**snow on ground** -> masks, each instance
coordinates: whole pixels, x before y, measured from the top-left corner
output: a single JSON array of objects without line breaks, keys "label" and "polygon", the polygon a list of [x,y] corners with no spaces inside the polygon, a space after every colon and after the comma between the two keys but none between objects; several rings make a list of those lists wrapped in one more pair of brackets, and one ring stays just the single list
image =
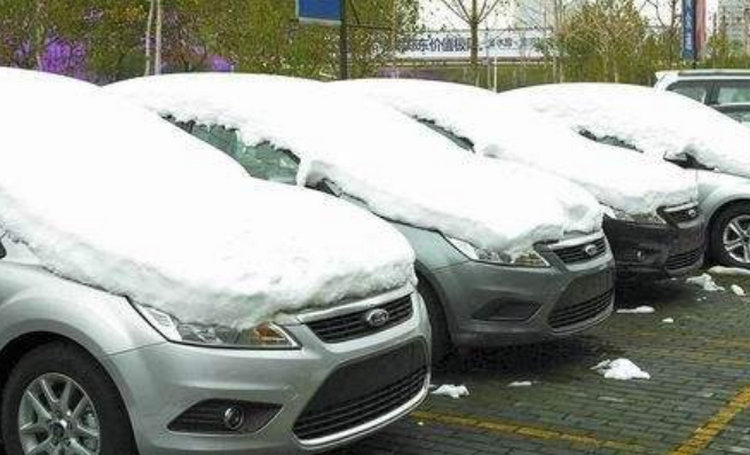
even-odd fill
[{"label": "snow on ground", "polygon": [[432,81],[384,79],[360,80],[332,83],[346,95],[367,94],[392,106],[410,116],[431,121],[443,128],[471,141],[477,154],[516,161],[562,176],[585,187],[603,204],[633,214],[653,214],[659,206],[677,205],[696,200],[697,189],[693,175],[665,162],[656,164],[651,160],[619,148],[590,141],[571,131],[562,124],[547,118],[521,105],[501,102],[495,94],[476,87]]},{"label": "snow on ground", "polygon": [[531,107],[540,112],[562,121],[576,131],[585,130],[599,138],[614,138],[652,157],[660,159],[683,159],[688,155],[707,167],[726,173],[750,177],[750,130],[732,119],[704,105],[679,94],[655,90],[651,88],[621,84],[578,83],[536,86],[502,93],[497,97],[505,102]]},{"label": "snow on ground", "polygon": [[717,265],[710,268],[708,270],[709,273],[719,275],[729,275],[750,276],[750,270],[741,268],[729,267]]},{"label": "snow on ground", "polygon": [[700,287],[705,291],[711,292],[720,291],[724,291],[725,288],[716,284],[712,277],[706,273],[701,274],[703,275],[687,278],[686,281],[688,283]]},{"label": "snow on ground", "polygon": [[625,308],[616,310],[617,313],[622,314],[645,314],[654,313],[655,309],[650,306],[640,306],[635,308]]},{"label": "snow on ground", "polygon": [[5,68],[0,71],[0,121],[4,126],[0,153],[0,227],[30,247],[45,267],[72,280],[90,284],[172,313],[185,322],[202,322],[247,327],[280,312],[315,306],[329,306],[347,298],[370,295],[407,284],[413,279],[413,252],[401,235],[386,223],[363,210],[325,195],[250,178],[234,161],[147,112],[104,94],[98,87],[62,77]]},{"label": "snow on ground", "polygon": [[362,97],[344,96],[325,83],[273,76],[230,74],[193,74],[134,79],[110,86],[108,90],[138,102],[162,114],[169,114],[180,120],[197,118],[200,123],[218,123],[236,128],[246,144],[269,142],[280,148],[291,150],[301,158],[298,184],[314,185],[324,179],[331,180],[347,194],[362,201],[374,212],[389,219],[439,231],[446,235],[486,248],[513,254],[529,248],[537,241],[562,239],[568,232],[592,232],[600,229],[601,209],[586,191],[561,179],[510,163],[484,163],[456,150],[457,146],[391,109]]},{"label": "snow on ground", "polygon": [[515,381],[508,384],[508,387],[528,387],[533,385],[533,381],[524,380],[526,381]]},{"label": "snow on ground", "polygon": [[469,396],[469,391],[467,387],[463,385],[458,385],[446,384],[438,387],[430,393],[433,395],[444,396],[448,396],[454,399],[458,399],[465,396]]},{"label": "snow on ground", "polygon": [[736,284],[732,284],[730,287],[731,290],[735,295],[740,296],[745,296],[745,292],[744,289],[740,286]]},{"label": "snow on ground", "polygon": [[665,318],[660,322],[667,324],[673,324],[674,322],[674,318],[668,317],[670,318]]},{"label": "snow on ground", "polygon": [[649,379],[651,378],[650,374],[644,371],[627,358],[620,358],[615,360],[605,360],[591,368],[602,374],[607,379],[625,380],[638,379]]}]

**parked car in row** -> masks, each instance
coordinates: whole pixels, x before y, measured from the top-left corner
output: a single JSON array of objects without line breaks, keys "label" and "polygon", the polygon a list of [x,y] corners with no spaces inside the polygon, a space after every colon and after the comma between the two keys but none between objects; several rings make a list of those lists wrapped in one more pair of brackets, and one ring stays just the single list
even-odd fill
[{"label": "parked car in row", "polygon": [[108,86],[108,90],[143,105],[238,160],[251,176],[308,187],[328,193],[369,210],[392,223],[407,238],[416,252],[416,266],[420,292],[426,301],[433,330],[433,344],[437,359],[452,346],[492,346],[552,339],[577,333],[604,320],[611,313],[613,298],[613,259],[601,229],[601,210],[593,197],[581,188],[555,176],[502,160],[479,160],[458,151],[455,144],[385,106],[362,97],[339,94],[332,86],[319,82],[271,76],[201,74],[197,75],[172,75],[131,80]]},{"label": "parked car in row", "polygon": [[750,134],[750,130],[714,110],[675,93],[658,91],[650,88],[618,84],[556,84],[515,90],[497,95],[502,102],[527,106],[565,123],[570,129],[594,140],[618,146],[659,161],[664,160],[692,171],[698,183],[700,207],[706,218],[707,250],[714,261],[724,265],[750,268]]},{"label": "parked car in row", "polygon": [[374,80],[357,80],[332,83],[345,94],[366,94],[386,103],[454,140],[466,150],[477,155],[512,160],[555,174],[582,186],[591,192],[606,209],[604,229],[614,254],[619,278],[662,278],[684,276],[698,269],[703,261],[703,220],[697,208],[697,187],[691,175],[667,163],[657,163],[615,147],[594,143],[519,105],[507,105],[501,102],[493,92],[469,86],[442,82],[413,80],[378,79]]},{"label": "parked car in row", "polygon": [[707,105],[727,115],[745,126],[750,126],[750,71],[746,70],[724,69],[713,69],[709,70],[687,70],[658,72],[655,88],[662,91],[669,91],[681,94]]},{"label": "parked car in row", "polygon": [[414,409],[426,395],[429,383],[429,325],[424,305],[414,290],[413,250],[395,229],[365,211],[325,195],[251,178],[232,160],[148,112],[105,94],[100,88],[67,78],[4,68],[0,72],[0,120],[4,127],[0,156],[0,424],[6,455],[48,454],[153,455],[186,454],[225,454],[314,451],[335,447],[375,431]]}]

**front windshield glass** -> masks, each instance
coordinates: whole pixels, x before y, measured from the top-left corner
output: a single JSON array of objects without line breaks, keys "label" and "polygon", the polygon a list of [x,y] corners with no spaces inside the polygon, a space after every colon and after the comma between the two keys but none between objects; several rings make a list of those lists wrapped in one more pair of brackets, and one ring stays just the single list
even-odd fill
[{"label": "front windshield glass", "polygon": [[474,152],[474,145],[472,141],[467,138],[457,135],[451,131],[436,124],[434,121],[422,118],[417,118],[417,121],[427,126],[436,132],[451,140],[454,143],[463,149],[469,151]]}]

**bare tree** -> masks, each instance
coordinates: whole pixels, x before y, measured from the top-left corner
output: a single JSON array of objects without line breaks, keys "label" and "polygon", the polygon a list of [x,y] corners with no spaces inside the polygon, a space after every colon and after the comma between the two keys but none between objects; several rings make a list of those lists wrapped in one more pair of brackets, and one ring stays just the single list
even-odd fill
[{"label": "bare tree", "polygon": [[156,0],[156,25],[155,48],[154,74],[161,74],[162,62],[162,33],[163,15],[162,0]]},{"label": "bare tree", "polygon": [[149,0],[150,5],[148,14],[146,31],[145,36],[145,63],[144,76],[147,76],[151,74],[151,46],[152,32],[154,17],[155,12],[156,0]]},{"label": "bare tree", "polygon": [[477,83],[479,75],[478,66],[478,57],[479,41],[478,34],[480,25],[489,17],[504,0],[481,0],[481,5],[479,0],[439,0],[445,7],[469,27],[471,36],[470,43],[470,62],[473,73]]}]

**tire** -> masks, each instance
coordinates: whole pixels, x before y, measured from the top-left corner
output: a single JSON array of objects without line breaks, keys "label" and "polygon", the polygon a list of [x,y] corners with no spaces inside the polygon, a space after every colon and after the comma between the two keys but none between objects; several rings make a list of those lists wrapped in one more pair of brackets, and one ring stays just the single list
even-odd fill
[{"label": "tire", "polygon": [[[744,260],[745,249],[750,259],[750,202],[740,202],[732,205],[721,211],[712,224],[709,236],[709,251],[711,259],[718,264],[731,267],[750,268],[750,260]],[[740,245],[730,251],[725,245],[725,239],[732,246],[737,240]]]},{"label": "tire", "polygon": [[[133,438],[129,419],[117,389],[103,368],[85,351],[70,344],[55,342],[34,349],[24,356],[13,369],[3,391],[0,422],[6,455],[26,455],[35,445],[50,444],[50,448],[40,452],[52,454],[54,445],[70,449],[79,444],[95,455],[132,455],[137,453]],[[22,424],[19,418],[26,420],[30,430],[21,435]],[[48,421],[41,417],[44,411],[53,418]],[[70,391],[65,401],[65,390]],[[29,394],[34,395],[36,400],[30,399]],[[51,396],[54,401],[49,401],[46,396]],[[49,393],[44,392],[45,384]],[[61,404],[67,401],[69,406]]]},{"label": "tire", "polygon": [[440,365],[453,350],[453,346],[446,318],[445,313],[434,291],[431,287],[424,279],[420,278],[418,286],[418,291],[422,297],[426,307],[430,323],[432,335],[432,364],[435,366]]}]

